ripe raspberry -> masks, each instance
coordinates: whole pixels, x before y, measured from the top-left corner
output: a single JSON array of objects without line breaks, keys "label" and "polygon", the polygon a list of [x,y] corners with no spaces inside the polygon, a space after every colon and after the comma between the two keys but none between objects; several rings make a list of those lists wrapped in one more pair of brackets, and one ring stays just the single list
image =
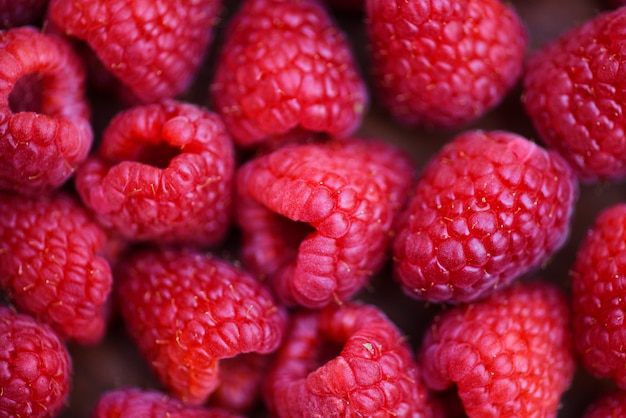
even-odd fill
[{"label": "ripe raspberry", "polygon": [[626,351],[626,338],[623,312],[626,308],[626,294],[621,283],[626,270],[626,204],[618,204],[602,211],[580,245],[571,273],[574,319],[574,339],[583,365],[595,376],[612,378],[622,389],[626,389]]},{"label": "ripe raspberry", "polygon": [[620,69],[626,58],[626,41],[622,35],[626,28],[626,8],[602,14],[563,35],[534,54],[528,62],[524,80],[523,102],[526,110],[542,139],[567,159],[580,179],[586,181],[626,179],[626,137],[623,127],[626,122],[626,114],[622,109],[623,101],[622,92],[626,87],[626,81]]},{"label": "ripe raspberry", "polygon": [[0,32],[0,135],[0,189],[35,195],[58,187],[70,177],[76,168],[87,156],[93,139],[89,119],[89,110],[84,94],[84,70],[79,59],[65,41],[52,35],[47,35],[32,27],[22,27]]},{"label": "ripe raspberry", "polygon": [[584,418],[621,418],[626,416],[626,392],[618,389],[599,398],[588,407],[584,415]]},{"label": "ripe raspberry", "polygon": [[418,358],[426,385],[434,390],[442,390],[455,383],[468,417],[556,417],[561,396],[571,383],[575,367],[570,331],[570,311],[565,297],[556,286],[537,281],[513,286],[495,294],[486,300],[453,308],[438,315],[427,332]]},{"label": "ripe raspberry", "polygon": [[46,325],[37,323],[32,317],[16,313],[7,307],[0,307],[0,417],[19,417],[40,418],[56,416],[63,408],[69,392],[71,375],[71,360],[65,347],[54,332]]},{"label": "ripe raspberry", "polygon": [[520,77],[527,41],[526,30],[514,10],[497,0],[432,1],[427,0],[394,1],[384,0],[366,0],[367,27],[375,85],[379,98],[394,118],[405,124],[422,125],[431,128],[452,128],[468,124],[498,104]]},{"label": "ripe raspberry", "polygon": [[273,301],[268,291],[246,273],[203,253],[168,249],[152,249],[137,253],[124,264],[120,272],[120,288],[121,312],[131,336],[164,385],[175,395],[188,404],[202,404],[219,384],[219,360],[250,352],[267,353],[276,349],[281,340],[284,323],[284,313]]},{"label": "ripe raspberry", "polygon": [[[349,303],[341,306],[329,306],[320,311],[305,311],[294,314],[288,335],[267,378],[266,399],[269,409],[279,417],[411,417],[420,418],[432,416],[428,397],[415,364],[410,348],[399,331],[382,312],[372,306]],[[324,363],[323,354],[332,344],[341,346],[339,354]]]},{"label": "ripe raspberry", "polygon": [[503,131],[471,131],[459,135],[436,155],[424,169],[394,242],[394,270],[406,293],[416,298],[430,301],[455,303],[472,301],[492,293],[498,286],[507,285],[521,275],[539,266],[563,245],[569,233],[569,223],[578,191],[577,183],[569,167],[558,154],[543,149],[523,137]]},{"label": "ripe raspberry", "polygon": [[107,238],[104,230],[91,219],[87,211],[74,199],[67,195],[58,193],[51,196],[32,198],[13,195],[0,195],[0,285],[8,294],[13,303],[22,311],[32,315],[52,326],[63,337],[73,339],[83,343],[96,343],[103,337],[106,326],[105,308],[112,283],[111,270],[107,261],[100,256]]},{"label": "ripe raspberry", "polygon": [[238,173],[238,197],[236,203],[236,219],[243,233],[242,259],[247,268],[261,279],[269,278],[275,292],[284,303],[320,307],[332,302],[346,299],[362,288],[372,275],[381,268],[386,258],[393,225],[406,200],[413,176],[412,164],[405,154],[388,144],[360,139],[284,147],[250,161],[241,167]]},{"label": "ripe raspberry", "polygon": [[216,73],[211,89],[211,96],[229,131],[238,145],[249,146],[262,142],[269,136],[285,133],[296,127],[328,133],[333,136],[346,136],[354,132],[359,126],[368,103],[366,87],[358,72],[346,39],[321,5],[314,0],[246,0],[230,24],[217,66]]},{"label": "ripe raspberry", "polygon": [[188,1],[166,0],[155,2],[135,0],[50,0],[48,18],[63,32],[86,42],[94,51],[106,68],[118,78],[141,102],[150,103],[173,98],[185,91],[192,82],[212,39],[213,27],[217,20],[222,0],[204,0]]},{"label": "ripe raspberry", "polygon": [[234,152],[232,143],[218,117],[196,105],[169,101],[158,104],[140,106],[119,113],[106,129],[97,155],[89,159],[76,174],[76,187],[85,205],[93,211],[100,222],[128,239],[136,241],[150,240],[165,243],[179,243],[205,245],[214,245],[223,238],[231,222],[231,204],[234,181]]},{"label": "ripe raspberry", "polygon": [[181,418],[236,418],[236,415],[216,409],[210,409],[186,405],[177,399],[153,390],[143,390],[136,388],[125,388],[107,392],[100,398],[92,415],[92,418]]},{"label": "ripe raspberry", "polygon": [[39,22],[43,16],[48,5],[48,0],[22,0],[18,1],[12,0],[0,0],[0,28],[4,29],[34,24],[40,23]]}]

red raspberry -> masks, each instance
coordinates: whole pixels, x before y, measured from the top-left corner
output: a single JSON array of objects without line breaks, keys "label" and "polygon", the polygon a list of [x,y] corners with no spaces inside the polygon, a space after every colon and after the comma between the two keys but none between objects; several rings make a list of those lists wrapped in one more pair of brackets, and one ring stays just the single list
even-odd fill
[{"label": "red raspberry", "polygon": [[71,360],[66,349],[52,329],[46,325],[37,323],[32,317],[16,313],[7,307],[0,307],[0,417],[24,417],[35,418],[54,417],[63,409],[70,389],[71,369]]},{"label": "red raspberry", "polygon": [[394,270],[406,293],[416,298],[430,301],[455,303],[475,300],[493,292],[497,287],[508,284],[521,275],[539,266],[563,245],[569,233],[569,226],[578,192],[577,183],[569,167],[558,154],[543,149],[523,137],[503,131],[471,131],[459,135],[432,158],[423,171],[394,243]]},{"label": "red raspberry", "polygon": [[36,24],[40,21],[44,14],[48,5],[48,0],[22,0],[18,1],[14,0],[0,0],[0,28],[9,28],[27,25]]},{"label": "red raspberry", "polygon": [[575,367],[570,331],[570,313],[566,298],[556,286],[537,281],[513,286],[495,294],[486,300],[453,308],[438,315],[427,332],[418,358],[426,385],[434,390],[442,390],[455,383],[468,416],[484,418],[509,417],[555,417],[559,407],[560,397],[570,385]]},{"label": "red raspberry", "polygon": [[70,338],[83,343],[96,343],[103,337],[106,326],[105,306],[113,283],[109,263],[99,255],[107,239],[103,229],[91,219],[87,211],[73,198],[62,193],[38,198],[4,195],[0,195],[0,286],[6,290],[13,303],[21,310],[49,324],[63,337]]},{"label": "red raspberry", "polygon": [[217,66],[216,73],[211,89],[212,98],[229,131],[239,145],[246,146],[257,144],[272,135],[282,134],[298,126],[307,130],[326,132],[334,136],[346,136],[354,132],[359,126],[368,103],[366,87],[358,72],[346,39],[321,5],[314,0],[246,0],[230,24]]},{"label": "red raspberry", "polygon": [[623,418],[626,414],[626,392],[621,390],[616,390],[598,398],[588,407],[584,415],[584,418]]},{"label": "red raspberry", "polygon": [[145,104],[173,98],[185,91],[192,82],[212,39],[213,27],[217,20],[222,0],[200,0],[192,1],[164,0],[157,2],[133,0],[50,0],[48,18],[64,33],[85,41],[95,52],[106,68],[113,74]]},{"label": "red raspberry", "polygon": [[[422,383],[409,346],[395,325],[376,307],[349,303],[341,306],[331,305],[320,311],[307,311],[294,314],[289,333],[267,378],[266,398],[269,409],[279,417],[408,417],[423,418],[432,416],[428,395]],[[332,345],[341,345],[339,354],[318,367],[325,350]]]},{"label": "red raspberry", "polygon": [[623,320],[626,307],[626,292],[620,282],[626,271],[626,204],[617,204],[601,212],[579,247],[575,262],[571,272],[574,319],[574,332],[575,342],[583,365],[595,376],[612,378],[622,389],[626,389],[626,354],[623,349],[626,345],[626,327]]},{"label": "red raspberry", "polygon": [[47,35],[33,27],[22,27],[0,32],[0,135],[0,189],[35,195],[58,187],[70,177],[76,168],[87,156],[93,140],[89,119],[89,110],[84,94],[85,74],[79,58],[63,40],[52,35]]},{"label": "red raspberry", "polygon": [[76,186],[86,206],[92,210],[100,222],[130,240],[149,240],[167,243],[191,243],[201,245],[214,245],[223,238],[231,222],[231,204],[234,180],[234,154],[232,142],[225,132],[223,125],[217,116],[195,105],[171,101],[137,107],[119,113],[106,128],[97,156],[90,158],[76,174]]},{"label": "red raspberry", "polygon": [[152,249],[137,253],[121,267],[119,288],[122,314],[131,336],[164,385],[174,394],[188,404],[202,404],[219,384],[219,360],[250,352],[267,353],[276,349],[281,340],[284,323],[284,313],[273,301],[268,291],[246,273],[203,253],[165,249]]},{"label": "red raspberry", "polygon": [[367,24],[375,86],[382,103],[395,119],[406,124],[423,125],[430,128],[450,128],[468,124],[498,104],[520,77],[527,41],[526,31],[520,19],[512,8],[496,0],[431,1],[427,0],[366,0]]},{"label": "red raspberry", "polygon": [[216,409],[210,409],[186,405],[177,399],[153,390],[143,390],[136,388],[126,388],[112,391],[105,393],[99,400],[91,417],[96,418],[206,418],[236,418],[236,415]]},{"label": "red raspberry", "polygon": [[609,13],[604,13],[561,36],[534,54],[528,62],[524,80],[523,104],[542,139],[567,159],[581,180],[587,181],[625,179],[626,175],[626,137],[623,127],[626,123],[626,114],[623,110],[622,92],[626,87],[626,81],[621,70],[621,65],[626,59],[626,41],[622,35],[626,28],[626,8]]},{"label": "red raspberry", "polygon": [[269,278],[276,293],[286,304],[296,303],[309,307],[320,307],[332,302],[346,299],[362,288],[372,275],[381,268],[386,258],[393,225],[404,204],[413,179],[412,163],[405,154],[388,144],[360,139],[284,147],[247,162],[238,173],[238,197],[236,203],[236,219],[243,233],[242,260],[248,269],[262,279]]}]

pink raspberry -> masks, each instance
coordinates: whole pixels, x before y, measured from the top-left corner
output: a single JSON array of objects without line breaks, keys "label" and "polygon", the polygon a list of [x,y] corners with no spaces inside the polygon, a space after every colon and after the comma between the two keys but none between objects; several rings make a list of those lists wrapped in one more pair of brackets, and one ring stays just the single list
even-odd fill
[{"label": "pink raspberry", "polygon": [[623,127],[626,123],[626,114],[623,110],[623,99],[622,92],[626,87],[626,81],[621,70],[621,65],[626,59],[626,41],[622,35],[626,28],[626,8],[601,14],[595,18],[587,21],[546,45],[529,59],[524,79],[523,102],[526,110],[542,139],[565,157],[581,180],[589,182],[599,180],[614,180],[626,178],[626,137]]},{"label": "pink raspberry", "polygon": [[260,279],[269,278],[275,292],[284,303],[320,307],[332,302],[345,300],[362,288],[374,273],[380,269],[386,259],[394,223],[404,204],[413,179],[412,164],[406,155],[393,146],[380,142],[353,138],[340,141],[284,147],[250,161],[243,165],[238,173],[238,196],[236,202],[236,220],[243,233],[242,258],[245,266]]},{"label": "pink raspberry", "polygon": [[204,403],[219,384],[219,360],[250,352],[267,353],[277,348],[282,336],[285,318],[284,313],[274,302],[268,291],[247,273],[204,253],[169,249],[146,249],[135,254],[122,265],[119,272],[121,310],[127,329],[145,358],[166,388],[187,404],[198,405]]},{"label": "pink raspberry", "polygon": [[76,174],[76,186],[85,205],[93,211],[98,221],[130,240],[203,245],[215,245],[224,237],[231,222],[232,197],[234,181],[234,152],[232,142],[226,133],[219,117],[197,105],[168,101],[162,103],[136,107],[119,113],[106,128],[97,154],[89,159]]},{"label": "pink raspberry", "polygon": [[626,292],[621,284],[621,279],[626,272],[626,204],[617,204],[606,209],[600,213],[579,247],[571,273],[575,343],[584,367],[597,377],[607,377],[613,379],[622,389],[626,389],[626,355],[623,351],[626,341],[625,327],[623,319],[626,308]]},{"label": "pink raspberry", "polygon": [[0,32],[0,189],[34,195],[57,188],[71,176],[78,165],[87,157],[93,138],[89,120],[89,110],[85,97],[85,74],[80,60],[65,41],[52,35],[47,35],[32,27],[21,27]]},{"label": "pink raspberry", "polygon": [[333,136],[346,136],[354,132],[359,126],[368,103],[366,87],[360,76],[345,37],[318,2],[314,0],[246,0],[230,24],[221,50],[211,91],[212,100],[237,144],[247,146],[258,144],[270,136],[284,133],[298,126],[307,130],[325,132]]},{"label": "pink raspberry", "polygon": [[64,408],[69,393],[72,369],[70,357],[65,347],[51,328],[37,322],[30,316],[18,314],[9,308],[1,306],[0,314],[0,416],[7,417],[50,418],[55,416]]},{"label": "pink raspberry", "polygon": [[19,309],[50,325],[63,337],[90,344],[95,343],[102,339],[106,328],[106,306],[112,283],[112,276],[109,264],[101,255],[107,240],[105,232],[90,216],[77,200],[60,192],[54,195],[34,198],[12,195],[0,195],[0,285]]},{"label": "pink raspberry", "polygon": [[602,396],[593,402],[585,411],[584,418],[621,418],[626,416],[626,391],[620,390],[615,390]]},{"label": "pink raspberry", "polygon": [[[341,306],[331,305],[320,311],[305,311],[294,314],[287,337],[267,378],[266,399],[270,411],[279,417],[408,417],[423,418],[432,416],[428,395],[423,385],[408,344],[395,326],[383,313],[373,306],[349,303]],[[335,346],[340,346],[338,355],[329,358],[327,362],[320,362],[327,350]]]},{"label": "pink raspberry", "polygon": [[514,85],[520,76],[527,43],[526,31],[521,20],[512,8],[496,0],[431,1],[427,0],[366,0],[367,26],[375,88],[383,105],[395,119],[405,124],[421,125],[431,128],[452,128],[469,124],[497,105]]},{"label": "pink raspberry", "polygon": [[137,0],[50,0],[48,18],[65,34],[85,41],[97,55],[106,68],[112,73],[143,103],[150,103],[173,98],[184,92],[191,84],[200,66],[213,36],[213,27],[217,20],[222,0],[198,0],[194,1],[162,0],[157,2]]},{"label": "pink raspberry", "polygon": [[455,307],[438,315],[424,338],[418,358],[426,385],[431,389],[442,390],[455,383],[468,417],[492,418],[501,417],[556,417],[561,396],[570,385],[575,367],[575,363],[570,332],[570,313],[566,298],[556,286],[537,281],[513,286],[482,301]]},{"label": "pink raspberry", "polygon": [[467,302],[486,296],[499,287],[505,285],[542,264],[563,245],[569,233],[571,219],[578,192],[577,182],[566,162],[556,153],[545,150],[521,136],[503,131],[468,131],[457,136],[434,156],[424,169],[413,193],[409,207],[402,220],[394,242],[394,271],[405,292],[413,297],[434,302]]}]

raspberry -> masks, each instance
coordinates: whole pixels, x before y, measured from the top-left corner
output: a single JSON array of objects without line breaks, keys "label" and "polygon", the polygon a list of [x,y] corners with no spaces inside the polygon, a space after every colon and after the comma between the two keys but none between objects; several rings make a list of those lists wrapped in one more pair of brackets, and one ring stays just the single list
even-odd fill
[{"label": "raspberry", "polygon": [[601,14],[566,33],[537,52],[529,59],[524,79],[523,104],[541,138],[567,159],[580,179],[587,182],[602,180],[626,179],[626,137],[623,127],[626,122],[626,114],[622,109],[622,92],[626,87],[626,82],[619,65],[626,60],[626,41],[622,35],[626,27],[626,8],[614,12]]},{"label": "raspberry", "polygon": [[89,110],[84,94],[85,74],[79,58],[63,40],[52,35],[46,35],[32,27],[21,27],[0,32],[0,189],[35,195],[57,188],[71,176],[78,165],[87,157],[93,138],[89,120]]},{"label": "raspberry", "polygon": [[92,418],[164,418],[168,417],[177,418],[236,418],[235,415],[216,409],[211,409],[189,406],[176,399],[154,390],[143,390],[136,388],[125,388],[107,392],[100,398],[92,415]]},{"label": "raspberry", "polygon": [[50,0],[48,16],[52,23],[67,35],[85,41],[97,55],[106,68],[118,78],[141,102],[150,103],[173,98],[185,91],[192,82],[212,39],[213,27],[217,20],[222,0],[202,0],[182,2],[175,0],[166,0],[155,2],[135,0]]},{"label": "raspberry", "polygon": [[12,0],[0,0],[0,28],[9,28],[34,24],[37,24],[43,16],[48,5],[48,0],[22,0],[18,1]]},{"label": "raspberry", "polygon": [[285,133],[294,128],[325,132],[333,136],[346,136],[354,132],[359,126],[368,103],[366,87],[358,72],[346,39],[320,4],[313,0],[290,1],[286,0],[246,0],[229,26],[217,65],[215,77],[211,89],[212,100],[237,144],[247,146],[258,144],[270,136]]},{"label": "raspberry", "polygon": [[626,272],[626,265],[624,261],[626,254],[626,204],[619,203],[602,211],[580,245],[576,257],[571,273],[575,343],[583,366],[598,377],[611,377],[622,389],[626,389],[626,371],[624,367],[626,356],[623,349],[626,343],[625,327],[623,321],[623,312],[626,308],[625,293],[621,284],[621,278]]},{"label": "raspberry", "polygon": [[32,315],[52,326],[63,337],[73,339],[83,343],[96,343],[103,337],[106,326],[105,308],[112,284],[111,270],[107,261],[99,255],[107,240],[104,230],[91,219],[87,211],[73,198],[65,194],[57,194],[35,198],[6,195],[0,195],[0,286],[6,290],[12,301],[21,311]]},{"label": "raspberry", "polygon": [[131,336],[164,385],[175,395],[186,403],[197,405],[203,403],[219,384],[219,360],[250,352],[267,353],[276,349],[281,340],[284,323],[284,313],[273,301],[269,292],[248,274],[208,255],[187,250],[159,249],[147,249],[133,255],[121,268],[119,294],[122,301],[121,312]]},{"label": "raspberry", "polygon": [[66,349],[52,329],[46,325],[37,323],[32,317],[16,313],[9,308],[1,306],[0,314],[0,415],[4,417],[24,417],[35,418],[54,417],[63,409],[69,392],[71,375],[71,360]]},{"label": "raspberry", "polygon": [[284,303],[320,307],[332,302],[346,299],[362,288],[372,275],[381,268],[386,259],[394,222],[404,205],[412,180],[412,164],[406,155],[391,145],[380,142],[352,138],[345,140],[285,147],[247,162],[238,173],[238,197],[236,201],[236,220],[243,232],[242,257],[245,266],[261,279],[269,278],[275,292]]},{"label": "raspberry", "polygon": [[394,118],[404,124],[421,125],[431,128],[453,128],[469,124],[498,104],[519,79],[527,43],[526,30],[514,10],[497,0],[432,1],[426,0],[396,1],[382,0],[366,0],[367,28],[375,88],[382,103]]},{"label": "raspberry", "polygon": [[418,359],[427,386],[436,390],[442,390],[455,383],[468,417],[556,417],[561,396],[571,383],[575,367],[570,331],[570,313],[566,298],[556,286],[536,281],[510,287],[482,301],[455,307],[438,315],[425,336]]},{"label": "raspberry", "polygon": [[118,113],[106,129],[97,155],[89,159],[76,174],[76,187],[85,205],[94,212],[98,221],[130,240],[205,245],[214,245],[223,238],[231,222],[231,204],[234,180],[234,152],[232,142],[224,130],[223,124],[217,116],[195,105],[169,101],[164,103],[140,106]]},{"label": "raspberry", "polygon": [[[266,399],[269,409],[279,417],[417,417],[431,417],[431,411],[427,393],[423,385],[408,344],[393,323],[376,307],[352,303],[348,303],[341,306],[331,305],[320,311],[304,311],[294,314],[288,335],[267,378]],[[325,349],[333,344],[341,346],[340,353],[318,367]]]},{"label": "raspberry", "polygon": [[394,271],[405,292],[415,298],[435,302],[468,302],[488,295],[500,286],[508,284],[521,275],[539,266],[563,245],[568,235],[578,188],[576,180],[569,167],[558,154],[543,149],[523,137],[503,131],[469,131],[459,135],[435,155],[424,169],[394,241]]},{"label": "raspberry", "polygon": [[620,390],[616,390],[598,398],[588,407],[584,415],[584,418],[620,418],[626,416],[626,392]]}]

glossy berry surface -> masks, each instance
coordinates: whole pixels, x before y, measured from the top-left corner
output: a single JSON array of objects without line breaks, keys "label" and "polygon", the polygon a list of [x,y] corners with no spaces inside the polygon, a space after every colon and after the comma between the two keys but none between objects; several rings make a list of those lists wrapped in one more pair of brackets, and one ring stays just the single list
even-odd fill
[{"label": "glossy berry surface", "polygon": [[618,418],[626,416],[626,392],[619,390],[615,390],[600,397],[593,402],[587,409],[584,414],[583,418]]},{"label": "glossy berry surface", "polygon": [[574,203],[578,194],[577,182],[570,168],[558,154],[543,149],[521,136],[503,131],[468,131],[459,135],[441,149],[429,162],[422,172],[396,236],[393,249],[395,274],[406,293],[418,299],[436,302],[468,302],[486,296],[540,265],[562,246],[568,236]]}]

